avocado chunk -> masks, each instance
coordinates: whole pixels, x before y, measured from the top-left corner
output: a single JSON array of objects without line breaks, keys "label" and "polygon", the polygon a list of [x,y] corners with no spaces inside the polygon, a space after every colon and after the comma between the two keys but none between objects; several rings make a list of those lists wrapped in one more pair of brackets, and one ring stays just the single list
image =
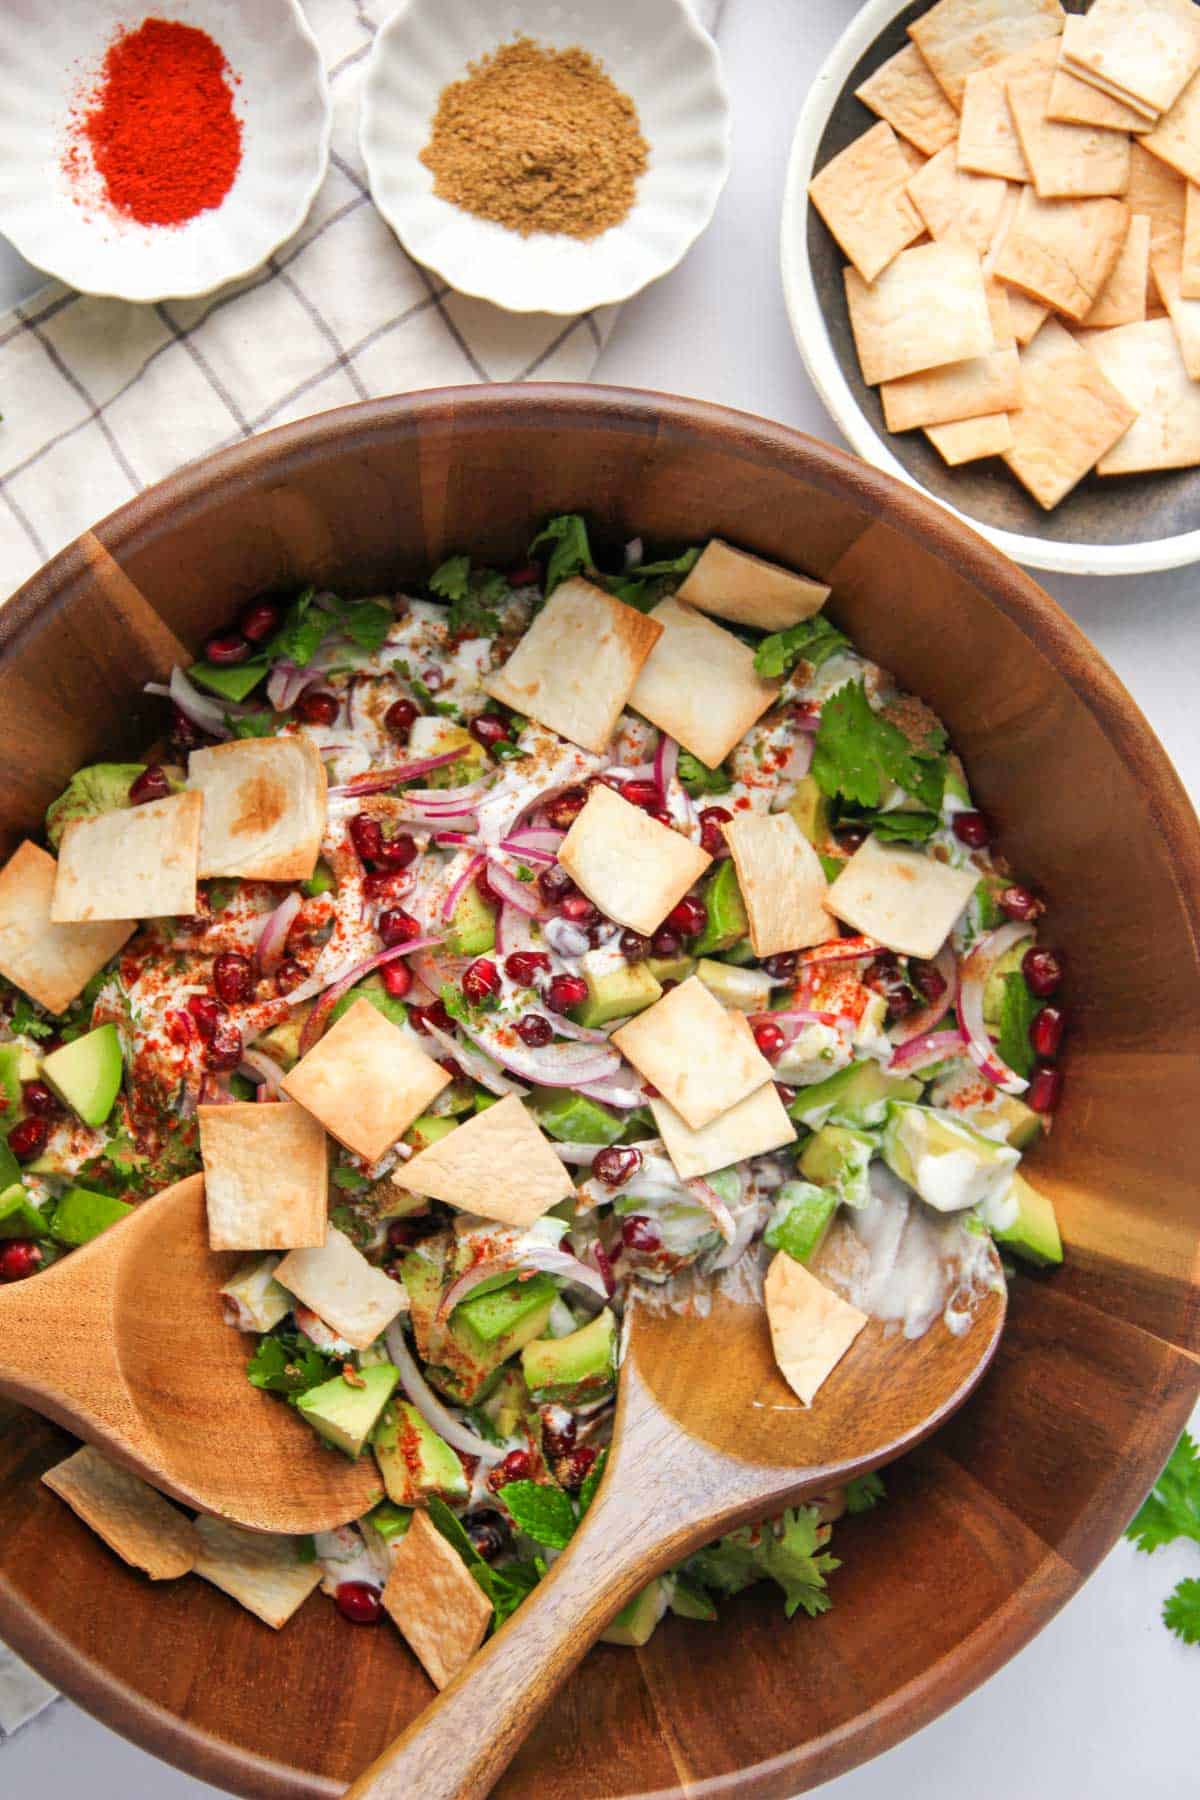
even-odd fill
[{"label": "avocado chunk", "polygon": [[61,1243],[76,1246],[84,1244],[133,1211],[133,1206],[114,1197],[78,1186],[72,1186],[59,1200],[50,1222],[51,1234]]},{"label": "avocado chunk", "polygon": [[219,1290],[227,1321],[242,1330],[267,1333],[293,1310],[294,1299],[273,1277],[282,1258],[277,1252],[263,1256],[252,1258],[243,1263],[228,1282]]},{"label": "avocado chunk", "polygon": [[364,1523],[376,1532],[385,1545],[404,1536],[411,1522],[413,1508],[396,1505],[390,1501],[385,1500],[378,1503],[366,1517]]},{"label": "avocado chunk", "polygon": [[768,1010],[773,985],[771,977],[760,969],[744,968],[723,961],[701,958],[696,966],[696,974],[702,983],[728,1008],[744,1012],[756,1012]]},{"label": "avocado chunk", "polygon": [[336,889],[336,879],[330,866],[322,859],[318,863],[313,875],[301,883],[301,889],[306,897],[314,898]]},{"label": "avocado chunk", "polygon": [[563,1089],[534,1088],[531,1095],[531,1106],[539,1125],[552,1137],[564,1142],[609,1145],[619,1140],[623,1130],[623,1120],[607,1108],[585,1096]]},{"label": "avocado chunk", "polygon": [[713,952],[728,950],[748,933],[748,917],[738,884],[736,870],[731,858],[719,863],[706,885],[702,895],[708,919],[703,930],[691,948],[696,956],[706,956]]},{"label": "avocado chunk", "polygon": [[530,1341],[545,1332],[558,1291],[556,1280],[543,1274],[524,1280],[512,1280],[502,1287],[469,1295],[450,1316],[437,1345],[435,1363],[426,1372],[431,1383],[450,1398],[466,1405],[486,1396],[503,1364]]},{"label": "avocado chunk", "polygon": [[1006,980],[1008,976],[1021,973],[1021,965],[1030,943],[1024,940],[1013,946],[993,964],[984,989],[983,1015],[986,1025],[998,1028],[1002,1022]]},{"label": "avocado chunk", "polygon": [[11,1237],[37,1237],[45,1234],[47,1227],[46,1220],[40,1211],[30,1200],[23,1186],[18,1181],[6,1187],[0,1194],[0,1239]]},{"label": "avocado chunk", "polygon": [[735,966],[746,966],[757,961],[751,941],[748,936],[739,940],[727,950],[719,954],[722,961]]},{"label": "avocado chunk", "polygon": [[389,1500],[397,1507],[411,1507],[437,1497],[446,1500],[466,1500],[470,1487],[459,1455],[433,1429],[410,1402],[397,1400],[386,1406],[374,1435],[373,1446]]},{"label": "avocado chunk", "polygon": [[141,763],[98,763],[77,771],[63,792],[49,807],[46,814],[46,834],[51,847],[57,852],[66,825],[74,820],[95,816],[128,807],[131,784],[144,772],[146,765]]},{"label": "avocado chunk", "polygon": [[360,999],[368,1000],[384,1018],[397,1025],[404,1025],[407,1021],[407,1010],[404,1003],[387,992],[380,975],[373,973],[358,983],[341,996],[330,1012],[327,1028],[335,1023]]},{"label": "avocado chunk", "polygon": [[804,1264],[821,1244],[839,1203],[837,1192],[831,1187],[819,1187],[805,1181],[787,1181],[778,1191],[764,1236],[765,1243],[772,1249],[782,1251]]},{"label": "avocado chunk", "polygon": [[[1024,1260],[1041,1267],[1062,1264],[1063,1250],[1053,1202],[1037,1190],[1018,1173],[1013,1176],[1009,1193],[985,1212],[995,1242],[1004,1245]],[[1004,1224],[992,1223],[992,1219],[1005,1220]]]},{"label": "avocado chunk", "polygon": [[486,750],[467,730],[439,715],[423,715],[415,721],[409,736],[409,750],[412,756],[422,758],[439,756],[460,749],[464,752],[456,761],[429,772],[421,781],[430,788],[451,788],[469,784],[484,774],[491,765]]},{"label": "avocado chunk", "polygon": [[289,1071],[300,1058],[299,1044],[304,1025],[312,1009],[313,1002],[306,1002],[299,1005],[292,1010],[287,1019],[263,1032],[255,1041],[255,1046],[282,1066],[285,1071]]},{"label": "avocado chunk", "polygon": [[560,1404],[570,1407],[586,1405],[607,1397],[614,1390],[616,1375],[616,1319],[606,1306],[595,1318],[578,1330],[557,1338],[535,1340],[525,1345],[521,1355],[524,1378],[534,1401],[540,1404]]},{"label": "avocado chunk", "polygon": [[873,1135],[848,1127],[829,1124],[820,1128],[803,1148],[797,1165],[802,1175],[819,1185],[833,1188],[839,1200],[852,1205],[864,1205],[870,1197],[868,1174],[870,1161],[878,1146]]},{"label": "avocado chunk", "polygon": [[660,1577],[653,1581],[619,1612],[600,1637],[601,1642],[628,1647],[642,1647],[649,1641],[667,1608],[670,1590],[666,1581]]},{"label": "avocado chunk", "polygon": [[881,1142],[882,1157],[895,1174],[938,1211],[949,1212],[997,1201],[1009,1188],[1020,1153],[983,1135],[952,1115],[929,1107],[891,1102]]},{"label": "avocado chunk", "polygon": [[1039,1140],[1043,1126],[1042,1118],[1017,1096],[997,1093],[994,1100],[976,1116],[981,1124],[997,1123],[1003,1125],[1008,1144],[1022,1153]]},{"label": "avocado chunk", "polygon": [[418,1248],[407,1252],[400,1265],[402,1280],[409,1300],[410,1316],[418,1353],[427,1362],[441,1341],[442,1330],[435,1322],[444,1286],[446,1258],[450,1240],[448,1234],[437,1234],[426,1238]]},{"label": "avocado chunk", "polygon": [[399,1379],[399,1371],[389,1362],[360,1369],[352,1382],[341,1375],[310,1389],[297,1399],[297,1409],[318,1434],[350,1457],[357,1458],[362,1452],[369,1436],[376,1426]]},{"label": "avocado chunk", "polygon": [[790,1116],[815,1130],[830,1122],[858,1128],[877,1126],[885,1121],[889,1101],[914,1101],[921,1096],[922,1084],[914,1078],[891,1076],[876,1062],[868,1059],[852,1063],[821,1082],[802,1088],[789,1108]]},{"label": "avocado chunk", "polygon": [[490,952],[495,947],[495,910],[480,894],[473,880],[465,886],[458,896],[444,940],[447,952],[453,955],[476,956]]},{"label": "avocado chunk", "polygon": [[832,820],[829,800],[811,774],[805,774],[797,783],[786,809],[803,834],[819,853],[830,850],[832,838]]},{"label": "avocado chunk", "polygon": [[497,1384],[482,1403],[481,1410],[502,1440],[515,1436],[529,1420],[531,1411],[531,1398],[522,1372],[515,1364],[504,1369]]},{"label": "avocado chunk", "polygon": [[107,1023],[52,1052],[43,1059],[42,1076],[58,1097],[87,1125],[97,1128],[107,1120],[120,1089],[123,1071],[121,1045],[115,1024]]},{"label": "avocado chunk", "polygon": [[689,955],[682,955],[671,957],[648,957],[644,965],[661,985],[669,981],[681,983],[690,977],[696,970],[696,959]]},{"label": "avocado chunk", "polygon": [[424,1114],[415,1119],[404,1135],[402,1141],[413,1148],[414,1153],[419,1153],[444,1138],[457,1127],[458,1120],[452,1116],[438,1116]]},{"label": "avocado chunk", "polygon": [[23,1048],[18,1042],[0,1044],[0,1134],[6,1134],[17,1120],[22,1106],[22,1079],[33,1079],[22,1075]]},{"label": "avocado chunk", "polygon": [[662,996],[662,987],[643,962],[627,963],[621,960],[614,967],[609,951],[587,952],[582,958],[580,971],[588,987],[587,998],[571,1009],[571,1017],[579,1024],[589,1028],[596,1028],[615,1019],[639,1014]]}]

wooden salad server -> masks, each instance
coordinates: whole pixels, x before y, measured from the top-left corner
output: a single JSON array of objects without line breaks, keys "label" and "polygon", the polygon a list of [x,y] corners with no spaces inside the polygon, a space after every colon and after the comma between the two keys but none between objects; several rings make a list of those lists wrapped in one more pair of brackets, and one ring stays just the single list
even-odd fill
[{"label": "wooden salad server", "polygon": [[0,1393],[40,1412],[183,1504],[253,1529],[296,1535],[330,1528],[359,1516],[382,1496],[382,1482],[371,1458],[353,1462],[321,1443],[294,1410],[249,1384],[244,1370],[254,1341],[225,1323],[218,1291],[242,1258],[209,1251],[202,1176],[196,1175],[165,1190],[80,1249],[30,1279],[0,1289]]},{"label": "wooden salad server", "polygon": [[832,1490],[913,1448],[945,1421],[972,1392],[991,1360],[1003,1326],[1005,1295],[987,1295],[966,1335],[953,1336],[940,1321],[917,1341],[886,1335],[878,1321],[868,1325],[822,1387],[811,1410],[802,1407],[775,1368],[763,1309],[717,1298],[707,1318],[655,1310],[633,1301],[608,1467],[581,1529],[530,1597],[418,1719],[347,1791],[344,1800],[474,1800],[489,1793],[547,1703],[617,1612],[656,1576],[718,1535]]}]

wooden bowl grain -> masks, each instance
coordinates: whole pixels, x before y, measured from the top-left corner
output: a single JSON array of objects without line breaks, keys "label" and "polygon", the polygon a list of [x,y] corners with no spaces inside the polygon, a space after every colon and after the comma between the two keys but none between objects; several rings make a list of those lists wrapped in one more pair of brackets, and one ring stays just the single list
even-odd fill
[{"label": "wooden bowl grain", "polygon": [[[1069,1256],[1061,1272],[1013,1282],[1008,1329],[983,1387],[950,1427],[891,1472],[886,1509],[839,1525],[832,1612],[786,1624],[775,1591],[752,1590],[724,1605],[721,1629],[668,1619],[645,1650],[597,1649],[567,1687],[501,1784],[500,1795],[579,1800],[690,1793],[768,1800],[807,1788],[882,1750],[962,1697],[1040,1629],[1109,1549],[1163,1461],[1200,1388],[1200,1185],[1200,833],[1179,781],[1134,704],[1082,635],[1026,575],[925,496],[820,443],[763,421],[681,400],[598,388],[518,387],[428,393],[329,413],[204,460],[114,514],[52,561],[0,615],[0,834],[10,848],[83,760],[135,750],[150,725],[140,690],[252,595],[315,581],[361,592],[393,587],[461,547],[512,563],[546,513],[584,509],[606,549],[639,532],[655,550],[716,533],[833,583],[833,615],[945,717],[1010,859],[1050,895],[1049,934],[1067,953],[1073,1027],[1062,1115],[1036,1169],[1058,1206]],[[55,1426],[0,1404],[0,1635],[106,1723],[198,1776],[263,1800],[332,1800],[432,1696],[425,1678],[394,1632],[352,1630],[318,1597],[278,1637],[199,1581],[150,1585],[115,1560],[37,1480],[70,1446]]]}]

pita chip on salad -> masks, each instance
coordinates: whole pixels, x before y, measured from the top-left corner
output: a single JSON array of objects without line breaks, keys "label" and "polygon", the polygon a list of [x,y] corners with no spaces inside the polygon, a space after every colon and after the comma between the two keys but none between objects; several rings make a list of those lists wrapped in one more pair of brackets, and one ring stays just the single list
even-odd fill
[{"label": "pita chip on salad", "polygon": [[762,679],[754,670],[755,650],[676,597],[667,597],[649,615],[662,629],[662,636],[651,653],[630,696],[630,706],[714,769],[763,713],[776,701],[781,683]]},{"label": "pita chip on salad", "polygon": [[63,1462],[45,1471],[41,1478],[120,1558],[155,1580],[174,1579],[189,1573],[196,1565],[202,1547],[191,1520],[145,1481],[102,1456],[94,1447],[84,1445]]},{"label": "pita chip on salad", "polygon": [[507,1095],[392,1171],[393,1182],[411,1192],[423,1194],[484,1217],[519,1228],[531,1225],[558,1202],[571,1196],[575,1190],[569,1173],[517,1096]]},{"label": "pita chip on salad", "polygon": [[291,1250],[275,1271],[275,1280],[312,1311],[338,1336],[357,1349],[366,1349],[407,1305],[404,1288],[368,1262],[348,1237],[331,1224],[322,1247]]},{"label": "pita chip on salad", "polygon": [[200,793],[186,792],[141,805],[70,821],[61,839],[50,917],[57,924],[189,916],[196,912],[200,837],[204,800]]},{"label": "pita chip on salad", "polygon": [[614,1032],[612,1042],[694,1131],[706,1126],[772,1079],[771,1066],[761,1054],[744,1016],[727,1010],[697,976],[692,976]]},{"label": "pita chip on salad", "polygon": [[283,1078],[283,1089],[318,1119],[326,1131],[369,1164],[377,1162],[453,1078],[414,1041],[414,1035],[386,1019],[370,1001],[360,997]]},{"label": "pita chip on salad", "polygon": [[980,874],[975,868],[956,869],[899,845],[885,844],[873,835],[853,855],[828,890],[828,910],[858,931],[899,953],[927,960],[935,958],[978,884]]},{"label": "pita chip on salad", "polygon": [[793,1142],[797,1134],[772,1081],[768,1082],[699,1130],[692,1130],[672,1105],[660,1098],[648,1102],[676,1173],[684,1182]]},{"label": "pita chip on salad", "polygon": [[383,1604],[439,1691],[447,1685],[482,1644],[494,1609],[461,1556],[431,1522],[425,1509],[415,1509],[405,1535],[393,1551],[391,1572],[382,1596]]},{"label": "pita chip on salad", "polygon": [[204,795],[199,872],[202,877],[233,877],[279,881],[308,880],[316,866],[326,821],[326,775],[317,746],[301,734],[237,741],[191,752],[188,768],[189,788]]},{"label": "pita chip on salad", "polygon": [[767,632],[778,632],[814,615],[821,609],[832,590],[826,585],[714,539],[709,542],[677,591],[677,598],[700,611]]},{"label": "pita chip on salad", "polygon": [[587,898],[618,923],[646,935],[652,934],[708,867],[712,857],[680,833],[654,819],[603,783],[595,786],[558,849],[558,860]]},{"label": "pita chip on salad", "polygon": [[61,1013],[76,999],[91,978],[112,958],[137,928],[133,920],[85,924],[53,923],[50,914],[57,872],[55,858],[26,839],[0,872],[0,973],[49,1012]]},{"label": "pita chip on salad", "polygon": [[743,812],[724,826],[747,914],[752,947],[759,958],[824,943],[837,935],[837,926],[826,905],[828,885],[818,854],[789,814]]},{"label": "pita chip on salad", "polygon": [[782,1251],[776,1253],[766,1275],[764,1297],[775,1359],[781,1374],[806,1407],[811,1405],[820,1388],[868,1322],[869,1317],[823,1284],[801,1263]]},{"label": "pita chip on salad", "polygon": [[221,1590],[275,1630],[283,1627],[324,1578],[319,1562],[301,1562],[298,1540],[290,1536],[250,1531],[206,1515],[195,1519],[195,1528],[202,1545],[195,1564],[195,1573]]},{"label": "pita chip on salad", "polygon": [[318,1121],[302,1105],[292,1101],[268,1104],[252,1102],[198,1106],[197,1113],[204,1173],[210,1248],[214,1250],[274,1250],[318,1247],[325,1242],[328,1202],[328,1153],[325,1133]]}]

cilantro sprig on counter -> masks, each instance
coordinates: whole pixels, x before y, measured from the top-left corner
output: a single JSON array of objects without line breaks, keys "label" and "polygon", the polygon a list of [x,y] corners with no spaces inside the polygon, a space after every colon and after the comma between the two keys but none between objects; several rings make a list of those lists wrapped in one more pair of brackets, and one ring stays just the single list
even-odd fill
[{"label": "cilantro sprig on counter", "polygon": [[945,782],[944,732],[932,733],[924,751],[917,752],[897,726],[870,707],[863,682],[844,683],[823,706],[810,771],[823,792],[868,809],[879,809],[890,784],[894,784],[919,801],[926,812],[939,813]]},{"label": "cilantro sprig on counter", "polygon": [[[1151,1492],[1124,1533],[1139,1551],[1149,1553],[1186,1537],[1200,1545],[1200,1447],[1185,1430]],[[1200,1579],[1191,1576],[1180,1581],[1165,1601],[1162,1616],[1166,1626],[1187,1644],[1200,1644]]]}]

